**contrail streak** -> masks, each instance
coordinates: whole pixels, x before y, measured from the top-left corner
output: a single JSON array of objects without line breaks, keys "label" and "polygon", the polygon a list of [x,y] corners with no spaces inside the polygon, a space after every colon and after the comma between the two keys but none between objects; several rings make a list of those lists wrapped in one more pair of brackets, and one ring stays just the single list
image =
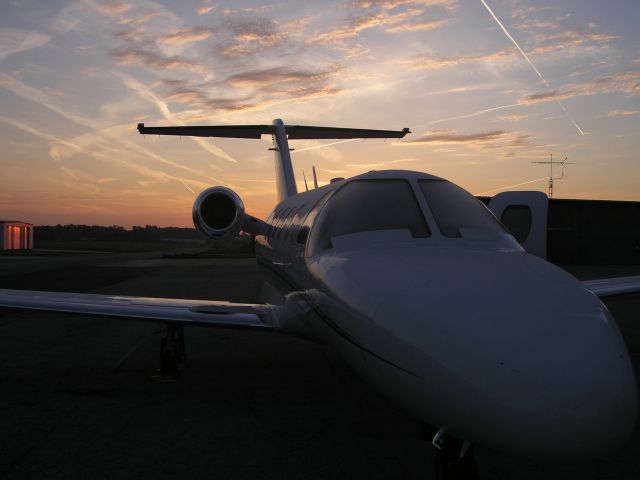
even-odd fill
[{"label": "contrail streak", "polygon": [[[0,121],[8,124],[33,135],[46,140],[55,145],[60,144],[78,153],[89,155],[99,160],[108,162],[124,168],[146,177],[161,181],[175,180],[180,182],[193,193],[195,193],[184,182],[182,178],[165,173],[164,171],[152,169],[127,160],[120,160],[121,155],[119,151],[114,149],[108,150],[104,152],[98,151],[90,144],[76,143],[59,138],[2,115],[0,113]],[[193,183],[202,184],[203,189],[208,184],[195,180],[188,180]],[[55,160],[60,161],[55,156],[50,153]]]},{"label": "contrail streak", "polygon": [[486,191],[476,194],[477,195],[483,195],[489,193],[495,192],[497,191],[515,187],[524,185],[537,182],[539,181],[548,179],[548,177],[543,177],[536,179],[516,184],[505,186],[498,188]]},{"label": "contrail streak", "polygon": [[[113,133],[111,130],[118,126],[105,127],[95,120],[91,119],[64,109],[56,104],[51,98],[42,91],[29,86],[10,76],[5,74],[0,74],[0,86],[5,88],[15,95],[22,97],[52,111],[73,122],[84,127],[89,127],[95,131],[91,133],[98,138],[106,136],[130,148],[135,149],[145,154],[150,156],[155,160],[165,164],[185,170],[201,177],[205,175],[185,165],[166,159],[147,150],[143,147],[133,141],[124,139],[120,133]],[[63,140],[57,139],[56,142],[67,145]],[[218,180],[208,177],[217,182]]]},{"label": "contrail streak", "polygon": [[[489,6],[484,0],[480,0],[481,2],[497,23],[508,38],[515,46],[538,76],[548,88],[552,88],[550,85],[528,56],[522,49],[495,14]],[[564,112],[566,116],[573,124],[583,137],[585,134],[575,121],[561,102],[557,100],[558,103]]]},{"label": "contrail streak", "polygon": [[[134,91],[142,98],[155,105],[165,119],[175,122],[173,113],[170,110],[167,103],[156,95],[145,85],[133,78],[123,73],[115,72],[114,74],[119,77],[126,87]],[[230,162],[237,163],[237,161],[221,148],[214,144],[207,142],[204,138],[196,137],[188,137],[208,152]],[[182,125],[184,123],[180,121],[178,123]]]},{"label": "contrail streak", "polygon": [[343,140],[326,144],[319,145],[298,149],[294,149],[294,151],[299,152],[300,152],[317,149],[335,145],[350,142],[360,139],[351,139]]},{"label": "contrail streak", "polygon": [[522,106],[522,104],[516,103],[517,104],[512,104],[494,107],[474,112],[475,113],[468,114],[452,117],[430,121],[427,125],[431,125],[448,121],[467,118],[471,118],[495,111],[515,107]]},{"label": "contrail streak", "polygon": [[195,191],[184,182],[183,180],[179,179],[179,182],[183,184],[183,186],[189,190],[192,194],[195,194]]},{"label": "contrail streak", "polygon": [[485,7],[491,15],[501,28],[505,34],[511,41],[516,47],[522,55],[544,83],[547,87],[551,88],[549,84],[527,55],[521,48],[516,41],[510,34],[498,18],[484,0],[480,0]]}]

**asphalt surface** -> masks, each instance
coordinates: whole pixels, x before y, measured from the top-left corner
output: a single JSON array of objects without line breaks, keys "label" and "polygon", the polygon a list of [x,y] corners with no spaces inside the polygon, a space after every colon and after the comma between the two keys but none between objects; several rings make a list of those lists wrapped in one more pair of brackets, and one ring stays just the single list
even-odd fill
[{"label": "asphalt surface", "polygon": [[[132,478],[333,479],[337,478],[404,479],[433,478],[433,454],[431,445],[420,437],[420,423],[359,379],[330,348],[279,334],[220,329],[192,328],[186,331],[187,363],[179,382],[154,382],[162,329],[157,324],[53,313],[0,310],[0,479],[47,478]],[[262,278],[254,259],[164,258],[158,252],[130,254],[90,254],[23,256],[0,256],[0,288],[15,288],[258,302]],[[480,479],[640,479],[640,435],[637,429],[629,445],[607,460],[576,465],[546,465],[515,459],[480,448],[475,448]],[[640,294],[608,302],[628,343],[636,368],[640,372]],[[582,278],[638,274],[640,268],[604,267],[570,269]]]}]

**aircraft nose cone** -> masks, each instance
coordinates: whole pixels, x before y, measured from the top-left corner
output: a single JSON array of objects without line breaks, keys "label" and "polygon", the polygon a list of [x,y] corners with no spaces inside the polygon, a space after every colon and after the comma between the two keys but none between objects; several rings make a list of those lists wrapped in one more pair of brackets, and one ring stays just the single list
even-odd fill
[{"label": "aircraft nose cone", "polygon": [[540,374],[524,391],[529,398],[528,402],[523,399],[521,413],[523,432],[529,432],[529,450],[537,456],[556,460],[587,459],[600,457],[615,451],[629,438],[635,427],[638,409],[636,380],[626,348],[608,311],[594,298],[593,310],[598,309],[601,315],[588,314],[554,318],[556,338],[545,345],[533,343],[526,350],[533,354],[538,347],[547,359],[537,366],[534,361],[522,367],[532,375]]},{"label": "aircraft nose cone", "polygon": [[521,254],[519,260],[503,255],[487,255],[481,262],[478,255],[456,252],[456,261],[445,258],[446,253],[419,268],[423,272],[435,271],[439,263],[447,266],[438,277],[424,274],[425,281],[416,283],[417,267],[410,266],[406,276],[414,282],[401,293],[382,303],[376,311],[376,320],[405,341],[408,349],[421,350],[422,365],[414,373],[427,382],[423,414],[431,424],[445,425],[451,433],[490,447],[532,458],[567,461],[600,457],[620,447],[629,437],[635,426],[638,407],[636,380],[625,344],[614,321],[605,306],[572,277],[553,266],[529,255]]}]

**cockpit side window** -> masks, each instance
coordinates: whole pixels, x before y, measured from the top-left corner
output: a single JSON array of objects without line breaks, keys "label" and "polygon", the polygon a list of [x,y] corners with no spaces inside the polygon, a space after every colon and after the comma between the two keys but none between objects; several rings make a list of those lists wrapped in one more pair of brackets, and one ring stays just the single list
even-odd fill
[{"label": "cockpit side window", "polygon": [[452,238],[461,237],[460,228],[479,228],[490,231],[505,232],[504,228],[483,204],[468,192],[454,184],[445,180],[437,179],[419,180],[419,184],[437,224],[443,236]]},{"label": "cockpit side window", "polygon": [[410,231],[414,238],[427,238],[431,233],[420,209],[410,184],[405,180],[389,180],[356,180],[348,182],[331,196],[320,213],[312,228],[308,246],[307,255],[312,256],[321,251],[332,248],[331,237],[368,231],[401,229]]}]

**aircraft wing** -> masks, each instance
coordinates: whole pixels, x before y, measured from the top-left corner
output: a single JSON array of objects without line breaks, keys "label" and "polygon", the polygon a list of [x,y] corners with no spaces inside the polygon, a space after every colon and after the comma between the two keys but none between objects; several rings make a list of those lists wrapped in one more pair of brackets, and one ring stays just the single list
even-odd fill
[{"label": "aircraft wing", "polygon": [[271,330],[279,330],[275,306],[264,304],[245,304],[220,301],[173,299],[108,295],[52,292],[0,289],[0,307],[50,311],[117,317],[145,320],[181,323],[187,325],[198,325]]},{"label": "aircraft wing", "polygon": [[618,295],[640,293],[640,276],[631,276],[629,277],[620,277],[594,280],[582,282],[584,286],[595,294],[600,297],[605,297]]}]

